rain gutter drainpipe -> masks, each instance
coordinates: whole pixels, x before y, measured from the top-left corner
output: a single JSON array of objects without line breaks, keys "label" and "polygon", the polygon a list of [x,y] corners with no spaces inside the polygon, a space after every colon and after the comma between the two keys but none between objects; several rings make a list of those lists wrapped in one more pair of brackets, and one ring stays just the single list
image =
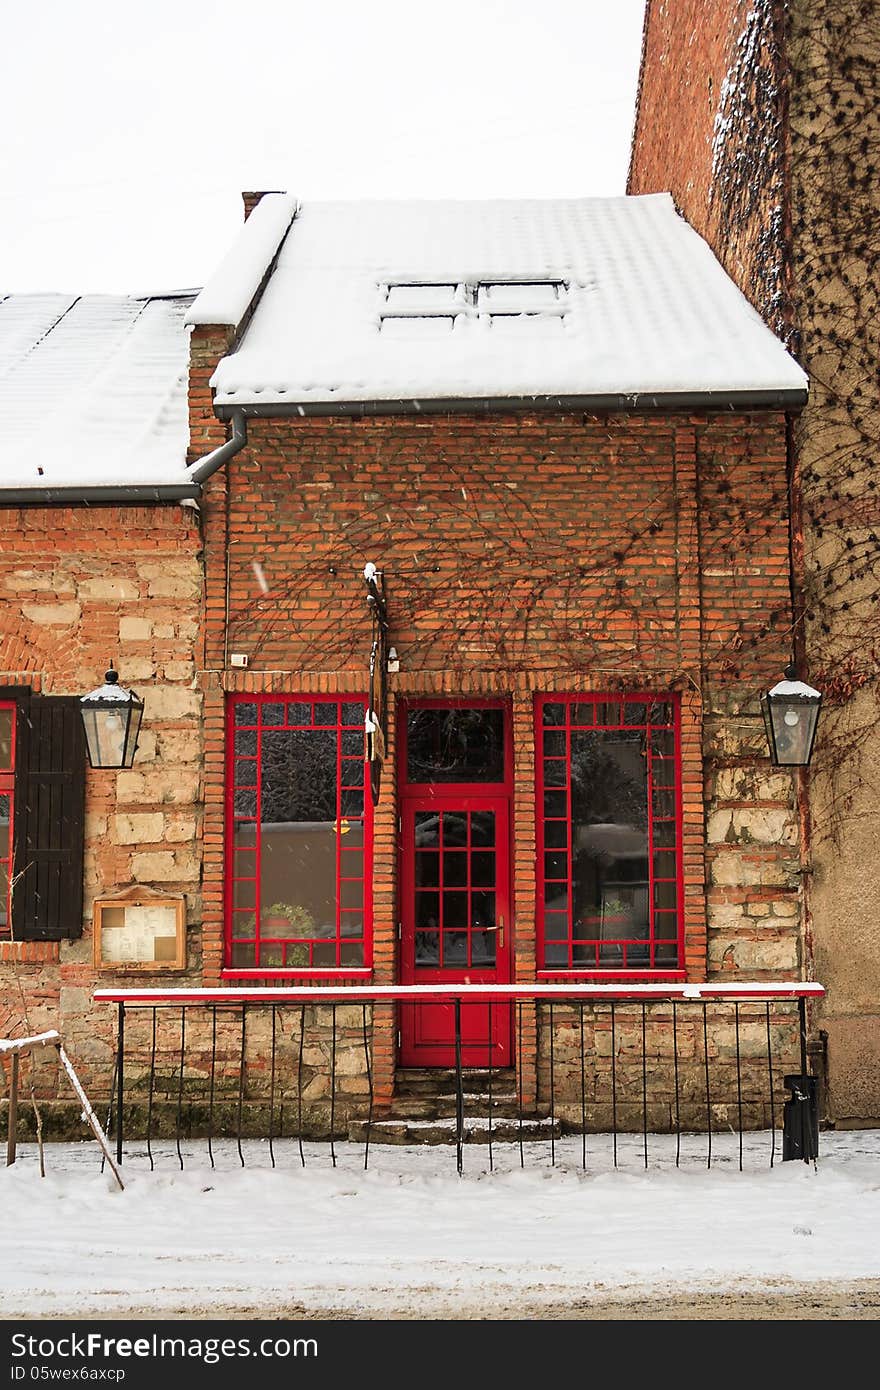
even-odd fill
[{"label": "rain gutter drainpipe", "polygon": [[231,415],[232,435],[230,439],[200,460],[192,468],[191,475],[192,481],[200,486],[247,444],[247,424],[242,410],[234,410]]}]

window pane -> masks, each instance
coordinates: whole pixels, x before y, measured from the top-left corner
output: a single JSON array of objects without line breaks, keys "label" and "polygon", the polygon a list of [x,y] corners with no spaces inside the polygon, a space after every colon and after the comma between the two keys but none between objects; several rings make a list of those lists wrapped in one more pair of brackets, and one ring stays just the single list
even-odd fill
[{"label": "window pane", "polygon": [[357,757],[363,762],[365,750],[363,731],[347,729],[341,734],[341,750],[343,757],[351,756]]},{"label": "window pane", "polygon": [[417,966],[430,966],[439,964],[439,933],[431,931],[432,932],[415,932],[415,962]]},{"label": "window pane", "polygon": [[463,887],[467,886],[468,858],[466,851],[456,853],[445,853],[443,860],[443,869],[444,887]]},{"label": "window pane", "polygon": [[342,880],[340,884],[340,907],[349,909],[360,908],[363,902],[363,884],[361,880]]},{"label": "window pane", "polygon": [[257,816],[257,789],[235,789],[233,797],[233,809],[236,814],[242,816]]},{"label": "window pane", "polygon": [[257,706],[253,703],[245,703],[235,702],[234,707],[234,721],[237,726],[246,725],[255,725],[257,721]]},{"label": "window pane", "polygon": [[553,941],[566,940],[568,935],[568,915],[560,913],[548,913],[545,918],[544,931],[545,940]]},{"label": "window pane", "polygon": [[552,848],[565,848],[568,841],[568,828],[565,821],[549,821],[545,823],[544,832],[545,845]]},{"label": "window pane", "polygon": [[495,883],[495,854],[490,852],[474,852],[471,858],[471,882],[473,886],[492,887]]},{"label": "window pane", "polygon": [[542,717],[544,725],[561,725],[565,723],[565,705],[558,703],[545,703],[543,707],[543,713]]},{"label": "window pane", "polygon": [[407,776],[409,781],[426,783],[441,782],[499,782],[504,780],[504,710],[495,708],[431,708],[409,710],[407,714]]},{"label": "window pane", "polygon": [[439,814],[432,812],[415,812],[415,845],[421,847],[439,847]]},{"label": "window pane", "polygon": [[236,758],[234,768],[235,785],[239,787],[255,787],[257,778],[257,758]]},{"label": "window pane", "polygon": [[484,811],[471,813],[471,846],[493,846],[495,842],[495,813],[490,811]]},{"label": "window pane", "polygon": [[471,927],[478,930],[496,926],[495,901],[495,894],[491,892],[474,892],[471,896]]},{"label": "window pane", "polygon": [[543,736],[543,751],[545,755],[558,756],[564,756],[566,752],[566,743],[565,732],[562,730],[545,730]]},{"label": "window pane", "polygon": [[547,787],[562,787],[567,785],[568,779],[568,765],[566,760],[560,759],[546,759],[544,763],[544,782]]},{"label": "window pane", "polygon": [[264,703],[261,707],[261,720],[264,725],[273,726],[283,725],[285,720],[285,707],[283,703]]},{"label": "window pane", "polygon": [[442,817],[442,842],[445,847],[464,847],[467,843],[467,812],[443,812]]},{"label": "window pane", "polygon": [[467,947],[468,937],[466,932],[444,932],[443,943],[443,966],[462,965],[467,964]]},{"label": "window pane", "polygon": [[336,725],[338,721],[339,706],[337,701],[316,700],[314,706],[314,724],[319,725]]},{"label": "window pane", "polygon": [[440,859],[438,854],[430,851],[418,851],[415,856],[415,882],[417,887],[428,887],[439,885],[439,879]]},{"label": "window pane", "polygon": [[549,942],[545,944],[544,953],[544,964],[546,968],[565,968],[568,964],[568,949],[566,944]]},{"label": "window pane", "polygon": [[244,754],[255,755],[257,750],[257,734],[256,730],[236,730],[234,738],[234,750],[236,754]]},{"label": "window pane", "polygon": [[364,765],[363,760],[342,760],[341,768],[342,785],[346,787],[363,787]]},{"label": "window pane", "polygon": [[14,718],[14,709],[8,707],[0,708],[0,769],[12,770],[12,741]]},{"label": "window pane", "polygon": [[568,857],[566,853],[553,852],[545,854],[544,863],[545,879],[565,879],[568,875]]},{"label": "window pane", "polygon": [[266,730],[262,740],[261,818],[264,824],[284,822],[331,822],[336,820],[336,732],[327,730],[271,730]]},{"label": "window pane", "polygon": [[256,879],[236,879],[233,884],[233,905],[237,908],[256,908]]},{"label": "window pane", "polygon": [[348,817],[359,817],[363,815],[364,805],[364,796],[363,791],[347,789],[341,793],[340,802],[341,815]]},{"label": "window pane", "polygon": [[620,937],[632,931],[633,884],[648,888],[648,827],[647,772],[640,735],[611,730],[572,733],[572,861],[573,916],[583,936]]},{"label": "window pane", "polygon": [[545,817],[554,818],[566,817],[568,812],[567,792],[550,790],[544,792],[543,804]]},{"label": "window pane", "polygon": [[445,930],[466,928],[468,924],[468,896],[466,892],[443,892],[443,925]]},{"label": "window pane", "polygon": [[356,726],[363,731],[365,716],[365,704],[362,702],[343,702],[341,706],[341,722],[347,726]]},{"label": "window pane", "polygon": [[300,702],[289,702],[287,705],[287,721],[288,725],[297,725],[310,724],[312,721],[312,707],[310,703]]},{"label": "window pane", "polygon": [[362,943],[344,942],[341,946],[341,951],[340,962],[342,966],[346,966],[352,968],[362,968],[364,965],[364,947]]},{"label": "window pane", "polygon": [[416,928],[431,929],[437,929],[439,925],[439,894],[434,892],[416,892],[415,897],[415,922]]}]

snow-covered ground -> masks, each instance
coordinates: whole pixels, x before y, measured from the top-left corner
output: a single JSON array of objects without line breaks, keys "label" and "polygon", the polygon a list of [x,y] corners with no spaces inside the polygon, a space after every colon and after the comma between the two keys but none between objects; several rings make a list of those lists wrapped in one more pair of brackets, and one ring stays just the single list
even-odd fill
[{"label": "snow-covered ground", "polygon": [[335,1169],[327,1145],[307,1144],[303,1169],[296,1141],[275,1142],[273,1170],[267,1143],[245,1142],[243,1168],[234,1142],[215,1143],[213,1171],[203,1142],[185,1143],[181,1171],[175,1144],[153,1145],[154,1171],[142,1147],[127,1150],[120,1193],[94,1142],[46,1146],[46,1178],[40,1179],[35,1145],[20,1146],[18,1162],[0,1176],[0,1305],[3,1317],[147,1316],[227,1317],[237,1311],[259,1318],[295,1309],[298,1316],[387,1317],[496,1316],[492,1308],[518,1309],[521,1317],[577,1299],[742,1291],[787,1292],[812,1283],[852,1285],[880,1279],[880,1130],[822,1133],[818,1166],[781,1161],[779,1135],[772,1169],[769,1133],[746,1134],[740,1172],[738,1135],[715,1135],[709,1170],[705,1136],[684,1135],[677,1169],[674,1136],[649,1136],[649,1166],[645,1169],[641,1135],[618,1138],[618,1168],[614,1169],[610,1135],[588,1135],[584,1170],[580,1136],[557,1141],[554,1168],[548,1143],[527,1145],[523,1169],[517,1145],[495,1145],[492,1173],[484,1145],[465,1145],[463,1177],[456,1174],[455,1148],[372,1147],[366,1173],[361,1146],[337,1143]]}]

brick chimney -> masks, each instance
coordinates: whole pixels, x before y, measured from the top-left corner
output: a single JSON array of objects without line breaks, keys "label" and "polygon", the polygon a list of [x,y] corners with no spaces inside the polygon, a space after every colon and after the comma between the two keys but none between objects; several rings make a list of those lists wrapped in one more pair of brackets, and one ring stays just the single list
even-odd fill
[{"label": "brick chimney", "polygon": [[286,190],[264,190],[262,191],[248,191],[242,192],[242,197],[244,205],[244,220],[247,220],[261,199],[270,192],[283,192]]}]

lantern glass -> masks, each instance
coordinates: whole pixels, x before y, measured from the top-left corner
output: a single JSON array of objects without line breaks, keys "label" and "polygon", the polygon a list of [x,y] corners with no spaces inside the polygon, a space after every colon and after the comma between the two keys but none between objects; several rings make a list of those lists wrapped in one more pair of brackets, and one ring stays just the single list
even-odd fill
[{"label": "lantern glass", "polygon": [[105,675],[105,684],[80,699],[80,708],[90,765],[97,768],[128,768],[132,766],[143,713],[143,703],[135,693],[118,686],[118,676],[112,666]]},{"label": "lantern glass", "polygon": [[800,681],[784,679],[760,699],[772,762],[779,766],[806,766],[810,763],[821,704],[821,693]]}]

